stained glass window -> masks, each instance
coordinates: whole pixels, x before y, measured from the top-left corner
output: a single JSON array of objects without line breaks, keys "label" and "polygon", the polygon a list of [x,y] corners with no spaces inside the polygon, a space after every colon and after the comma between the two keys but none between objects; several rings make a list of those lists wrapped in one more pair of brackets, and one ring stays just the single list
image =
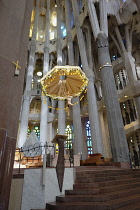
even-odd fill
[{"label": "stained glass window", "polygon": [[40,128],[37,126],[34,127],[34,132],[35,132],[39,140],[40,138]]},{"label": "stained glass window", "polygon": [[66,141],[66,148],[69,149],[73,147],[72,143],[73,141],[73,134],[72,129],[70,125],[67,125],[66,130],[65,128],[65,133],[68,137]]},{"label": "stained glass window", "polygon": [[27,137],[29,137],[31,133],[31,130],[29,126],[28,125]]},{"label": "stained glass window", "polygon": [[[65,147],[67,148],[65,149],[72,149],[73,148],[74,136],[72,126],[68,125],[67,126],[65,130],[65,135],[69,136],[68,137],[66,141]],[[56,154],[58,154],[58,144],[56,144],[55,151],[56,149]],[[58,130],[57,128],[57,132],[58,134]]]},{"label": "stained glass window", "polygon": [[92,145],[91,136],[90,125],[90,121],[87,121],[86,128],[87,144],[87,146],[88,154],[92,154],[93,153],[92,150]]}]

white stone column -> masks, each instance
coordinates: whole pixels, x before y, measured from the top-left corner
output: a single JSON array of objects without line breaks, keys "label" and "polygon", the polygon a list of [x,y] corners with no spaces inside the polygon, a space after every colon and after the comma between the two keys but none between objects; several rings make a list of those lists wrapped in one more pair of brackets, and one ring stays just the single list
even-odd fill
[{"label": "white stone column", "polygon": [[[106,32],[107,31],[100,31],[99,25],[94,4],[92,0],[88,0],[88,5],[89,15],[93,32],[95,39],[99,38],[98,39],[98,57],[100,66],[102,83],[105,103],[106,107],[107,117],[108,121],[108,125],[110,136],[111,145],[111,149],[113,156],[114,161],[117,162],[126,162],[126,167],[129,166],[129,155],[127,142],[123,124],[122,117],[118,100],[117,92],[113,73],[111,65],[111,62],[109,54],[108,43],[108,38]],[[107,6],[107,2],[103,0],[101,0],[100,3],[100,13],[106,15],[107,17],[107,12],[105,14],[106,8],[102,7],[103,3],[105,7]],[[108,28],[107,21],[105,26],[101,29],[104,30],[104,27]],[[98,24],[98,32],[96,32],[94,26],[95,28]],[[102,17],[99,21],[103,21]]]},{"label": "white stone column", "polygon": [[110,143],[108,139],[107,138],[105,124],[104,120],[104,116],[103,111],[100,111],[99,114],[100,118],[100,122],[102,134],[103,143],[104,147],[104,158],[111,158],[112,157],[111,152]]},{"label": "white stone column", "polygon": [[36,37],[38,21],[39,9],[39,0],[37,0],[36,5],[36,11],[35,15],[34,26],[33,30],[31,43],[29,55],[28,68],[27,72],[26,85],[24,93],[23,105],[22,107],[21,122],[19,134],[19,138],[18,143],[19,148],[23,146],[24,142],[26,141],[27,135],[28,126],[28,122],[30,107],[31,91],[31,87],[33,75],[34,69],[35,59],[36,41]]},{"label": "white stone column", "polygon": [[[46,96],[42,96],[41,99],[41,111],[40,128],[40,141],[44,143],[45,145],[45,142],[48,142],[47,133],[48,135],[48,130],[47,126],[48,122],[48,100],[46,100]],[[49,41],[50,35],[49,31],[50,25],[50,0],[47,0],[47,4],[46,19],[46,31],[45,36],[44,53],[44,57],[43,72],[43,76],[45,76],[49,70]]]},{"label": "white stone column", "polygon": [[[61,15],[60,17],[61,13],[61,1],[59,0],[57,0],[57,65],[61,65],[61,66],[63,65],[62,58],[62,51],[61,36]],[[61,134],[65,135],[65,109],[64,111],[65,105],[65,101],[60,101],[59,99],[58,103],[58,107],[60,110],[58,112],[58,134]]]},{"label": "white stone column", "polygon": [[[80,101],[78,96],[77,98],[73,98],[72,102],[73,104],[77,102],[77,104],[73,106],[72,107],[73,120],[74,132],[74,154],[77,155],[78,153],[82,153],[82,156],[85,156],[84,151],[85,151],[83,147],[83,139],[82,124],[81,120],[80,105]],[[73,66],[74,64],[74,57],[73,44],[71,31],[70,24],[70,7],[69,0],[66,0],[65,3],[65,8],[66,26],[67,31],[68,49],[68,53],[69,65]]]},{"label": "white stone column", "polygon": [[[122,40],[122,38],[120,32],[118,28],[118,26],[116,26],[115,29],[116,35],[121,48],[123,53],[123,59],[125,64],[125,68],[126,68],[129,80],[130,81],[137,81],[137,78],[135,66],[135,60],[132,56],[132,52],[126,51],[124,44]],[[127,46],[129,41],[130,43],[130,36],[128,41],[128,37],[127,40]],[[125,29],[127,29],[126,27]],[[129,50],[129,47],[128,48]]]},{"label": "white stone column", "polygon": [[140,96],[136,96],[138,97],[134,97],[135,104],[136,106],[137,115],[139,122],[140,120]]},{"label": "white stone column", "polygon": [[113,156],[113,160],[116,162],[129,162],[129,155],[127,142],[125,133],[124,128],[121,111],[120,110],[120,104],[119,104],[117,92],[114,78],[113,71],[111,66],[111,62],[109,53],[108,44],[108,40],[107,36],[103,33],[101,32],[98,36],[98,58],[100,66],[101,75],[103,91],[104,99],[106,108],[108,123],[109,130],[111,141],[112,152]]},{"label": "white stone column", "polygon": [[88,106],[89,113],[89,117],[91,128],[91,135],[93,148],[93,152],[96,153],[101,153],[103,154],[102,140],[100,128],[99,118],[97,106],[95,91],[94,82],[95,77],[93,72],[89,67],[86,51],[83,34],[82,30],[80,27],[79,15],[78,11],[77,2],[78,1],[72,0],[72,4],[74,15],[76,29],[77,33],[78,43],[80,51],[81,60],[82,62],[83,70],[88,78],[89,79],[89,83],[87,88]]},{"label": "white stone column", "polygon": [[72,103],[74,103],[78,102],[75,106],[74,104],[72,111],[73,115],[73,119],[74,133],[74,153],[76,156],[79,152],[82,156],[83,157],[85,157],[86,156],[84,147],[83,142],[83,135],[82,126],[81,119],[80,106],[79,97],[75,98],[73,98]]}]

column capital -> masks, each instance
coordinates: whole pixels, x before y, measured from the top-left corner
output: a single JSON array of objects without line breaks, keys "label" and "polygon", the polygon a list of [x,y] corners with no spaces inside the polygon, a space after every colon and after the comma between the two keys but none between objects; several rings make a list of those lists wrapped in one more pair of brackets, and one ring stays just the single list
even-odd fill
[{"label": "column capital", "polygon": [[90,81],[88,82],[93,82],[94,84],[95,80],[95,76],[89,75],[91,76],[87,76],[88,80]]},{"label": "column capital", "polygon": [[101,31],[98,35],[97,40],[97,44],[98,48],[103,48],[108,47],[108,38],[105,33]]},{"label": "column capital", "polygon": [[67,33],[67,38],[69,42],[70,42],[74,41],[72,39],[71,31],[68,30]]},{"label": "column capital", "polygon": [[31,100],[31,96],[27,95],[25,95],[24,94],[23,99],[29,101]]},{"label": "column capital", "polygon": [[100,71],[105,67],[109,67],[113,68],[112,64],[111,64],[108,62],[107,61],[104,65],[100,66],[99,71]]},{"label": "column capital", "polygon": [[49,47],[45,46],[44,49],[44,53],[49,53]]},{"label": "column capital", "polygon": [[34,40],[31,41],[30,50],[31,52],[35,52],[36,50],[36,41]]},{"label": "column capital", "polygon": [[80,25],[79,16],[76,16],[75,19],[75,25],[78,27],[76,28],[80,28]]}]

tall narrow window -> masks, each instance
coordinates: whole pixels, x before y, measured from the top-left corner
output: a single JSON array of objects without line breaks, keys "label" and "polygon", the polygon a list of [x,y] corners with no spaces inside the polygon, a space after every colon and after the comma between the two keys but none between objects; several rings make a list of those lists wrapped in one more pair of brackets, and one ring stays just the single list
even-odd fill
[{"label": "tall narrow window", "polygon": [[72,143],[73,139],[73,134],[72,129],[70,125],[67,125],[66,130],[65,128],[65,133],[68,137],[66,141],[66,149],[69,149],[73,147]]},{"label": "tall narrow window", "polygon": [[31,133],[31,130],[29,126],[28,125],[27,137],[29,137]]},{"label": "tall narrow window", "polygon": [[[67,126],[65,130],[65,135],[67,135],[67,138],[65,143],[67,143],[65,145],[66,149],[72,149],[73,148],[74,136],[72,126],[68,125]],[[58,144],[57,143],[55,148],[56,150],[56,154],[58,154]],[[58,128],[57,130],[57,135],[58,133]]]},{"label": "tall narrow window", "polygon": [[87,146],[88,154],[92,154],[93,153],[92,150],[92,145],[91,136],[90,125],[90,121],[87,121],[86,128],[87,144]]},{"label": "tall narrow window", "polygon": [[39,126],[35,126],[34,128],[34,132],[35,132],[39,140],[40,140],[40,130]]}]

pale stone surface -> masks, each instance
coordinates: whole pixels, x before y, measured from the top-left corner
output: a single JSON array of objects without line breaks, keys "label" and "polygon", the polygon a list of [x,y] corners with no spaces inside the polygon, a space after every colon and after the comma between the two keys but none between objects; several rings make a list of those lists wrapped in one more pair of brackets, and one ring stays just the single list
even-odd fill
[{"label": "pale stone surface", "polygon": [[[38,6],[36,8],[36,10],[34,24],[33,32],[32,37],[30,49],[28,65],[28,68],[26,80],[26,85],[24,95],[23,105],[22,109],[21,120],[21,124],[20,128],[21,128],[19,132],[19,142],[18,144],[19,148],[23,146],[23,145],[26,140],[27,135],[28,123],[30,107],[31,91],[31,87],[33,75],[35,62],[35,58],[36,44],[36,36],[38,21],[39,10]],[[39,1],[37,0],[37,5],[38,5]]]},{"label": "pale stone surface", "polygon": [[134,97],[135,102],[138,116],[139,121],[140,119],[140,96],[136,97]]},{"label": "pale stone surface", "polygon": [[42,184],[42,169],[27,169],[29,170],[25,170],[24,175],[24,179],[23,190],[22,199],[21,210],[37,209],[42,208],[42,209],[45,208],[45,188]]},{"label": "pale stone surface", "polygon": [[[46,183],[44,187],[42,184],[42,169],[31,169],[25,170],[24,179],[23,191],[22,200],[21,210],[40,209],[45,209],[46,202],[48,202],[55,201],[56,197],[56,196],[61,194],[59,190],[59,188],[56,173],[56,169],[54,168],[50,168],[52,169],[46,169]],[[65,168],[65,170],[63,186],[62,194],[64,194],[64,191],[67,189],[72,189],[74,181],[74,169],[72,168]]]},{"label": "pale stone surface", "polygon": [[106,108],[108,122],[108,126],[110,135],[112,152],[113,156],[113,160],[116,162],[129,162],[129,155],[127,142],[123,124],[121,112],[120,107],[118,100],[117,92],[115,84],[114,77],[111,65],[110,57],[108,47],[108,39],[106,35],[102,32],[101,32],[98,37],[98,52],[99,62],[101,69],[101,76],[103,89],[104,97]]},{"label": "pale stone surface", "polygon": [[22,191],[23,185],[23,179],[12,179],[12,183],[11,188],[10,196],[9,209],[7,210],[20,210],[21,208]]},{"label": "pale stone surface", "polygon": [[88,78],[89,79],[89,83],[87,87],[88,108],[89,112],[89,118],[90,122],[91,134],[93,150],[94,153],[102,153],[103,155],[102,140],[100,128],[98,111],[97,107],[96,94],[95,96],[94,78],[95,80],[94,72],[89,67],[86,50],[85,46],[85,42],[84,38],[83,33],[80,26],[79,15],[77,2],[74,0],[72,0],[72,4],[74,16],[78,42],[80,53],[83,69],[83,70]]},{"label": "pale stone surface", "polygon": [[46,172],[46,186],[45,191],[46,197],[45,195],[46,202],[52,202],[56,200],[56,196],[60,195],[60,194],[64,195],[65,194],[65,190],[67,189],[71,189],[73,188],[74,180],[74,169],[72,168],[65,168],[64,179],[62,192],[61,194],[59,188],[56,174],[56,170],[54,169],[48,169]]},{"label": "pale stone surface", "polygon": [[[45,101],[46,97],[44,96],[42,96],[41,101],[41,112],[40,129],[40,139],[43,143],[48,142],[47,136],[48,134],[48,101],[46,104]],[[49,46],[49,32],[48,28],[50,27],[50,1],[51,0],[47,1],[47,5],[46,22],[46,29],[45,38],[44,53],[44,57],[43,72],[43,76],[47,75],[46,74],[49,70],[49,49],[50,51]]]},{"label": "pale stone surface", "polygon": [[[79,97],[75,98],[73,98],[72,101],[73,105],[74,103],[78,103],[76,105],[72,106],[73,123],[74,129],[74,153],[75,155],[79,153],[82,153],[84,157],[85,156],[84,152],[83,137],[82,126],[81,119],[80,102]],[[65,2],[65,9],[66,23],[66,27],[68,35],[67,37],[68,41],[68,53],[69,65],[73,65],[75,64],[74,59],[74,52],[72,38],[71,30],[70,25],[70,15],[71,17],[70,8],[70,2],[67,0]]]}]

